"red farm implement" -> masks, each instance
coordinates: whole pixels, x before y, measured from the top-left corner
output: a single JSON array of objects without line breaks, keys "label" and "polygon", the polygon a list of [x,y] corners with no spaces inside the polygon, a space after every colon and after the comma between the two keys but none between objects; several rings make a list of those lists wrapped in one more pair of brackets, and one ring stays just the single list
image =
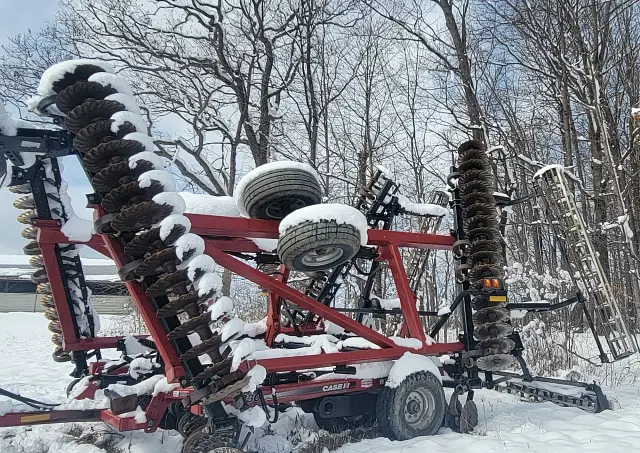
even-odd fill
[{"label": "red farm implement", "polygon": [[[23,235],[31,241],[25,248],[34,266],[33,280],[39,284],[55,346],[54,359],[75,363],[73,399],[95,398],[99,390],[109,400],[109,407],[82,411],[65,409],[1,391],[36,411],[0,415],[0,426],[102,420],[119,430],[175,429],[185,436],[184,453],[230,445],[242,447],[236,414],[262,409],[268,417],[292,403],[313,414],[319,425],[331,430],[358,421],[377,422],[383,434],[398,439],[436,433],[444,423],[458,431],[471,432],[477,422],[473,389],[492,388],[596,412],[608,407],[598,385],[531,377],[522,357],[523,344],[510,322],[510,309],[546,311],[574,304],[585,305],[581,294],[560,304],[510,304],[502,278],[503,256],[489,159],[482,144],[468,141],[459,148],[459,159],[449,178],[450,196],[435,193],[432,204],[415,205],[398,194],[398,185],[379,169],[361,192],[356,207],[321,204],[321,189],[312,168],[292,162],[261,166],[245,177],[236,195],[243,216],[189,214],[162,162],[153,152],[144,122],[117,87],[122,85],[98,64],[62,65],[49,93],[43,93],[37,111],[64,126],[62,130],[17,129],[14,134],[0,135],[0,148],[13,165],[11,191],[24,194],[15,204],[24,211],[19,220],[27,226]],[[83,244],[114,260],[151,338],[99,337],[76,245]],[[444,313],[419,310],[415,301],[429,250],[451,250],[456,259],[458,294]],[[88,195],[96,233],[83,241],[63,227],[72,219],[57,158],[76,154],[96,193]],[[260,287],[268,294],[266,323],[249,324],[232,315],[233,303],[220,295],[222,267]],[[389,307],[373,294],[376,274],[389,271],[399,302]],[[459,313],[463,325],[457,342],[439,343],[433,340],[453,313]],[[423,217],[421,232],[393,231],[394,217],[405,214]],[[359,293],[357,306],[346,306],[341,291],[345,280],[355,277]],[[401,317],[394,337],[373,328],[369,320]],[[450,234],[435,234],[446,205],[453,210],[454,226]],[[617,338],[612,332],[614,360],[631,352],[636,347]],[[115,348],[122,352],[121,361],[103,361],[101,350]],[[258,246],[260,240],[278,240],[277,247]],[[445,401],[443,387],[454,388],[449,404]],[[513,365],[521,366],[522,375],[503,371]],[[582,387],[584,391],[563,393],[566,386]],[[446,355],[448,360],[437,366],[432,359]],[[598,342],[602,360],[609,359]],[[466,393],[464,407],[457,399]]]}]

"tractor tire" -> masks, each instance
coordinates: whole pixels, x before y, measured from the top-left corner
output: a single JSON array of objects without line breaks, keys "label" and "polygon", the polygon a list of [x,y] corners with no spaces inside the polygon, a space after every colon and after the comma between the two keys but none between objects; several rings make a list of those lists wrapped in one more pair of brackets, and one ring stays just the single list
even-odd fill
[{"label": "tractor tire", "polygon": [[420,371],[407,376],[397,388],[383,387],[378,397],[376,408],[378,425],[383,435],[392,440],[408,440],[416,437],[436,434],[443,424],[447,406],[444,391],[441,383],[438,378],[431,373],[424,371]]},{"label": "tractor tire", "polygon": [[269,220],[281,220],[295,210],[308,206],[318,204],[322,201],[322,188],[314,175],[304,170],[292,168],[279,168],[260,175],[255,178],[248,183],[237,201],[240,211],[244,210],[250,218]]},{"label": "tractor tire", "polygon": [[352,259],[359,251],[361,244],[360,233],[358,229],[348,224],[338,224],[334,221],[321,221],[317,222],[307,221],[290,228],[280,235],[277,251],[281,261],[291,270],[303,272],[310,272],[331,269]]},{"label": "tractor tire", "polygon": [[314,419],[319,428],[334,433],[339,433],[350,429],[361,428],[368,428],[374,425],[376,420],[374,415],[360,415],[345,417],[322,418],[318,414],[314,413]]},{"label": "tractor tire", "polygon": [[238,449],[233,445],[233,441],[229,437],[212,434],[209,434],[201,430],[199,430],[189,435],[183,444],[182,453],[242,453],[242,451]]}]

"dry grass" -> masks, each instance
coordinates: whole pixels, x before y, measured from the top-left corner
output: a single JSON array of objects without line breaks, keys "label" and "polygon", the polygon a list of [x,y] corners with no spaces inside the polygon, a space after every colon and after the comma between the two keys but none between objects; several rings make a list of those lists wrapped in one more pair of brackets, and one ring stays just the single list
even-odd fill
[{"label": "dry grass", "polygon": [[348,443],[356,443],[366,439],[372,439],[380,436],[376,424],[372,427],[351,429],[338,433],[330,433],[326,431],[321,431],[319,437],[312,442],[307,443],[301,446],[297,449],[297,453],[322,453],[328,450],[329,452],[334,451]]},{"label": "dry grass", "polygon": [[110,431],[96,429],[92,427],[88,428],[78,424],[74,424],[65,432],[75,438],[75,442],[78,444],[93,445],[103,450],[107,453],[124,453],[117,445],[122,435],[118,433]]}]

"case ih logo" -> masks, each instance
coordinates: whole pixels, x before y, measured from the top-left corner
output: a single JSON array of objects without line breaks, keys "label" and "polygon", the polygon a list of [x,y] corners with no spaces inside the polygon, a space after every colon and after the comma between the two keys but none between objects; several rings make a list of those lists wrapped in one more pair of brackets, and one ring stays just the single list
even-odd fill
[{"label": "case ih logo", "polygon": [[324,392],[328,392],[341,390],[345,390],[351,388],[352,384],[351,382],[345,382],[343,383],[335,384],[331,385],[327,385],[322,387],[322,391]]}]

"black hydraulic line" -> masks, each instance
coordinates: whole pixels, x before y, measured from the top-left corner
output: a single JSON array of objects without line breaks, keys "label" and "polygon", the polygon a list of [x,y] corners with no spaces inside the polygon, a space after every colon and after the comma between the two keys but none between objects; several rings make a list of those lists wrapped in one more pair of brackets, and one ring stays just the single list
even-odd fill
[{"label": "black hydraulic line", "polygon": [[[390,309],[361,308],[341,308],[331,307],[336,311],[346,313],[357,313],[374,314],[397,315],[403,315],[402,310],[398,308]],[[417,312],[419,316],[432,317],[440,316],[437,311],[418,310]]]},{"label": "black hydraulic line", "polygon": [[522,310],[538,312],[558,310],[577,303],[580,303],[581,296],[576,295],[576,296],[570,298],[556,304],[552,304],[548,302],[535,302],[515,303],[511,303],[507,304],[507,308],[511,310]]},{"label": "black hydraulic line", "polygon": [[[380,261],[373,261],[361,296],[362,298],[362,306],[358,308],[368,309],[372,308],[370,297],[371,291],[375,282],[374,278],[377,272],[380,267]],[[360,312],[356,318],[358,322],[362,323],[364,320],[364,312]]]},{"label": "black hydraulic line", "polygon": [[264,394],[261,388],[257,390],[259,400],[262,408],[265,413],[267,418],[267,422],[272,423],[277,423],[279,416],[278,406],[278,402],[276,394],[275,389],[272,389],[272,396],[274,411],[274,415],[272,420],[269,412],[269,408],[264,397]]},{"label": "black hydraulic line", "polygon": [[23,403],[27,405],[36,409],[43,410],[51,410],[55,407],[59,406],[62,404],[49,403],[43,402],[19,395],[4,389],[0,388],[0,395],[4,396],[9,398]]},{"label": "black hydraulic line", "polygon": [[434,326],[429,334],[432,338],[436,336],[440,330],[446,323],[453,313],[458,307],[461,302],[466,298],[470,298],[471,291],[466,290],[459,293],[454,300],[450,307],[450,311],[440,317],[440,318]]}]

